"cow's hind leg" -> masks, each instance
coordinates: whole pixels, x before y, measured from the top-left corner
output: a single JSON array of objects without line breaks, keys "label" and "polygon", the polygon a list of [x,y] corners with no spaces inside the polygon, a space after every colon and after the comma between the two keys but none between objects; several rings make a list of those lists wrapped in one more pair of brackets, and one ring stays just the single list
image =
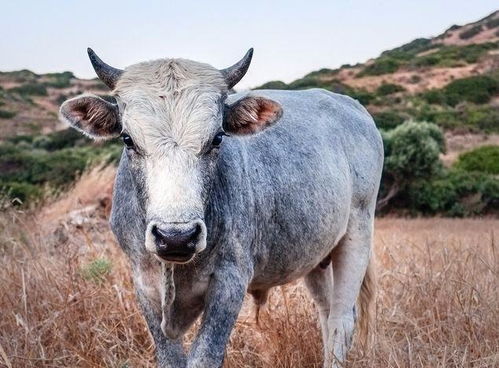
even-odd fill
[{"label": "cow's hind leg", "polygon": [[314,300],[319,314],[322,336],[324,356],[326,358],[328,351],[327,347],[329,334],[328,329],[328,322],[330,311],[333,292],[333,274],[331,264],[328,259],[327,261],[322,263],[312,270],[309,274],[305,276],[305,283],[311,295]]},{"label": "cow's hind leg", "polygon": [[327,346],[329,353],[324,366],[328,368],[336,367],[345,360],[347,352],[350,347],[355,325],[355,305],[360,293],[359,305],[361,313],[361,318],[366,319],[365,313],[368,309],[368,305],[371,295],[369,286],[367,282],[369,278],[368,269],[370,259],[373,228],[373,221],[371,211],[367,211],[354,214],[350,219],[346,234],[331,254],[334,282],[331,304],[331,309],[328,320],[328,342]]}]

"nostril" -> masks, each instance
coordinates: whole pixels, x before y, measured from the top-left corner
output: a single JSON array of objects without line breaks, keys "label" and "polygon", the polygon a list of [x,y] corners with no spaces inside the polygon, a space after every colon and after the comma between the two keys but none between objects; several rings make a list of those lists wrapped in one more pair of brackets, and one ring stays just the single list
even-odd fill
[{"label": "nostril", "polygon": [[163,244],[166,242],[167,234],[158,227],[155,225],[154,225],[151,230],[152,234],[156,240]]},{"label": "nostril", "polygon": [[198,238],[202,231],[201,225],[200,224],[196,224],[194,228],[194,233],[192,237],[193,239]]},{"label": "nostril", "polygon": [[183,231],[177,228],[167,229],[163,229],[156,225],[152,225],[151,232],[156,240],[157,247],[166,247],[171,250],[182,248],[188,249],[192,248],[196,246],[196,242],[202,232],[202,228],[199,224],[195,224],[195,225],[187,230]]}]

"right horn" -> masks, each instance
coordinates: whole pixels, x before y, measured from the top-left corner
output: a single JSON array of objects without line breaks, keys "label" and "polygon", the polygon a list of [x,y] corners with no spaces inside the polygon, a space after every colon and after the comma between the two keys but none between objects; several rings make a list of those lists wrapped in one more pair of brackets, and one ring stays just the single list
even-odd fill
[{"label": "right horn", "polygon": [[253,53],[253,48],[250,48],[242,59],[238,62],[232,66],[221,70],[220,71],[223,75],[227,84],[228,88],[229,89],[233,88],[245,75],[250,65],[252,59]]}]

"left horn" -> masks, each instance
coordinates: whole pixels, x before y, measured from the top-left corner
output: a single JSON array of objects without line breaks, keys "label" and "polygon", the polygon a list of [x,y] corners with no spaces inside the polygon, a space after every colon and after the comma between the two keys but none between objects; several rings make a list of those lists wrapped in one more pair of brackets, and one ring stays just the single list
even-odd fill
[{"label": "left horn", "polygon": [[223,75],[227,84],[228,88],[229,89],[233,88],[245,75],[250,65],[252,59],[253,53],[253,48],[250,48],[242,59],[238,62],[232,66],[221,70],[220,71]]},{"label": "left horn", "polygon": [[123,70],[112,67],[101,60],[95,53],[91,48],[87,48],[87,52],[93,67],[96,73],[100,80],[106,84],[109,88],[114,89],[116,85],[117,80],[119,79],[123,72]]}]

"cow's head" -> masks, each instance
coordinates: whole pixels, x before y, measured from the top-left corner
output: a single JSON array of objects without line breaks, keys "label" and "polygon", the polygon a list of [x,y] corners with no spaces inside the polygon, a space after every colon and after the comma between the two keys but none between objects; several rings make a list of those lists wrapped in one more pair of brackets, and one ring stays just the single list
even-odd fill
[{"label": "cow's head", "polygon": [[61,117],[75,128],[94,138],[109,138],[121,136],[124,143],[130,171],[137,197],[144,210],[147,223],[145,238],[145,247],[161,259],[170,262],[184,263],[190,261],[195,254],[205,249],[207,231],[204,219],[204,213],[215,171],[219,149],[226,135],[248,135],[262,130],[274,123],[281,115],[280,104],[266,98],[250,95],[231,105],[226,105],[227,92],[239,82],[248,69],[252,56],[252,49],[236,64],[221,71],[205,64],[183,59],[164,59],[136,64],[122,70],[106,65],[90,48],[88,52],[94,68],[100,79],[113,90],[117,103],[113,104],[93,95],[83,95],[66,101],[61,107]]}]

